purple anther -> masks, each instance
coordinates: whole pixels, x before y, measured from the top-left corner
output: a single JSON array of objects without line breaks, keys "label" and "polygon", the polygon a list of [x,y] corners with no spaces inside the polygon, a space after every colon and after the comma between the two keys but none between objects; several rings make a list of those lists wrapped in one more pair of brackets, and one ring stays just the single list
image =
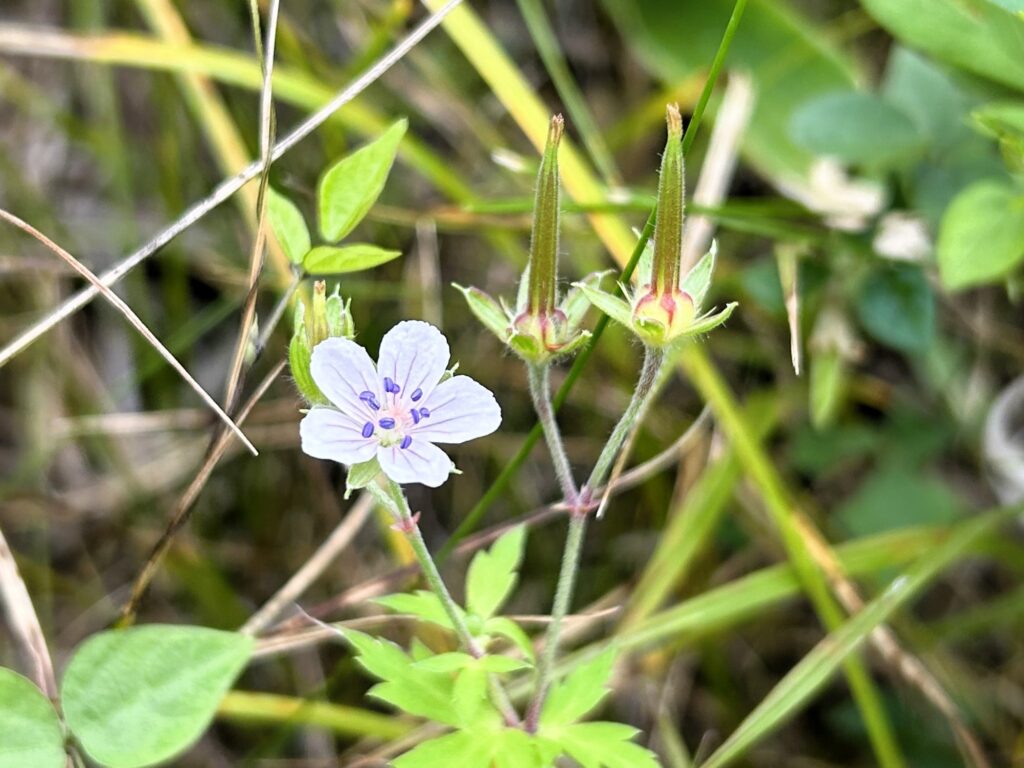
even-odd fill
[{"label": "purple anther", "polygon": [[362,432],[362,436],[365,438],[369,438],[373,435],[374,431],[374,426],[371,422],[367,422],[363,425]]},{"label": "purple anther", "polygon": [[411,395],[411,401],[416,402],[420,400],[423,394],[421,388],[416,388]]},{"label": "purple anther", "polygon": [[380,405],[373,393],[369,391],[364,391],[360,393],[359,398],[361,400],[374,410],[380,410]]},{"label": "purple anther", "polygon": [[396,394],[400,393],[400,387],[389,377],[384,377],[384,388],[385,392]]},{"label": "purple anther", "polygon": [[430,413],[429,409],[425,407],[421,407],[419,410],[419,414],[422,418],[426,418],[430,417]]},{"label": "purple anther", "polygon": [[395,427],[396,423],[394,419],[390,417],[386,417],[379,420],[379,424],[382,428],[387,429],[391,429]]},{"label": "purple anther", "polygon": [[412,436],[406,435],[403,439],[400,445],[400,449],[407,449],[411,445],[412,441]]},{"label": "purple anther", "polygon": [[410,409],[410,413],[414,422],[414,424],[418,424],[422,417],[420,415],[417,409]]}]

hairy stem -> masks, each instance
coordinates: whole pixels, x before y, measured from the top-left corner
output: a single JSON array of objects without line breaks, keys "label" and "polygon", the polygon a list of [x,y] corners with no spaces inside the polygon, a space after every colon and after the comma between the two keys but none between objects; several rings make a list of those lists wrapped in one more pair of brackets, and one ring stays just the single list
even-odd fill
[{"label": "hairy stem", "polygon": [[550,689],[562,623],[569,610],[578,573],[590,501],[590,491],[603,482],[622,444],[655,388],[655,383],[664,358],[663,350],[647,347],[639,379],[631,401],[613,431],[602,451],[586,486],[582,489],[572,510],[550,622],[545,637],[545,642],[539,667],[537,688],[527,712],[525,726],[530,733],[536,731],[544,702]]},{"label": "hairy stem", "polygon": [[552,404],[550,393],[549,365],[528,365],[530,392],[535,410],[542,428],[560,485],[565,502],[571,506],[577,503],[578,493]]},{"label": "hairy stem", "polygon": [[[468,653],[475,658],[481,658],[486,654],[469,630],[462,612],[446,586],[419,528],[416,515],[412,513],[401,487],[392,480],[388,480],[385,489],[372,482],[366,489],[379,501],[390,510],[396,521],[396,528],[404,534],[431,589],[441,602],[456,634]],[[517,726],[521,723],[508,695],[495,675],[488,675],[490,695],[508,726]]]}]

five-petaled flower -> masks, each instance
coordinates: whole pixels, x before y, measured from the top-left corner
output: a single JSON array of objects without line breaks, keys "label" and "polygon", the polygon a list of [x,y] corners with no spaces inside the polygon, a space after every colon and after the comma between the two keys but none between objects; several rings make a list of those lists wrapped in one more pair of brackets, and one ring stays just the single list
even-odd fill
[{"label": "five-petaled flower", "polygon": [[376,367],[363,347],[346,338],[330,338],[315,346],[309,367],[315,383],[334,407],[314,406],[300,423],[302,450],[309,455],[350,465],[377,458],[384,473],[397,483],[421,483],[435,488],[443,483],[454,468],[451,459],[433,443],[460,443],[495,432],[501,421],[501,411],[491,392],[468,376],[445,377],[451,353],[445,337],[435,326],[419,321],[398,322],[382,339]]}]

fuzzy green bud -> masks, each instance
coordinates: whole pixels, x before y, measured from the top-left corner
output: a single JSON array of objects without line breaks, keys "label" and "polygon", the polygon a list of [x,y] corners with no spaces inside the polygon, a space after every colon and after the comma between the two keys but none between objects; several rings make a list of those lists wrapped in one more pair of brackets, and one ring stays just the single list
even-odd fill
[{"label": "fuzzy green bud", "polygon": [[305,304],[301,299],[297,300],[294,316],[294,331],[289,347],[289,363],[293,379],[299,392],[310,405],[323,404],[329,402],[316,385],[310,372],[310,364],[312,352],[316,345],[330,337],[354,338],[355,331],[350,309],[350,301],[343,300],[337,287],[331,295],[327,295],[325,281],[317,281],[314,285],[311,313],[307,314]]}]

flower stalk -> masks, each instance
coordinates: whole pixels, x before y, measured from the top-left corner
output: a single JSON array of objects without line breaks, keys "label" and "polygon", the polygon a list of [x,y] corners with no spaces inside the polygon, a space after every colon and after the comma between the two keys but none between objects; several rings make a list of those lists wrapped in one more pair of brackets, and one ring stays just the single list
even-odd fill
[{"label": "flower stalk", "polygon": [[578,502],[578,492],[560,431],[556,419],[550,393],[550,366],[530,364],[528,370],[530,394],[551,456],[554,463],[554,467],[562,492],[565,503],[571,508]]}]

